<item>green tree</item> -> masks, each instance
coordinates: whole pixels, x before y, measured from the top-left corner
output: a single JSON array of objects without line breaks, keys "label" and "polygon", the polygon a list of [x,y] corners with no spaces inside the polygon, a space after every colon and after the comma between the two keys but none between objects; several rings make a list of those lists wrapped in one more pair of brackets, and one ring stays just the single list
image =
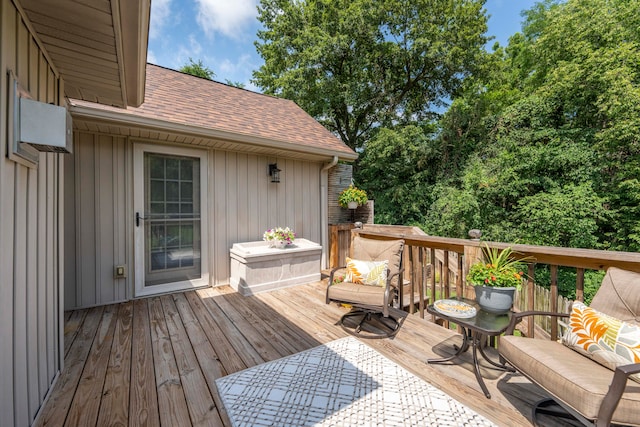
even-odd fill
[{"label": "green tree", "polygon": [[430,136],[434,127],[409,125],[395,129],[381,128],[368,143],[358,165],[357,179],[367,191],[369,198],[374,200],[376,208],[375,221],[379,223],[396,224],[422,224],[430,202],[423,195],[429,188],[429,184],[434,182],[430,159],[435,157]]},{"label": "green tree", "polygon": [[195,63],[192,58],[189,58],[189,63],[182,66],[179,70],[180,72],[207,79],[212,81],[215,76],[215,72],[203,64],[202,60],[199,60]]},{"label": "green tree", "polygon": [[245,88],[245,84],[239,81],[232,81],[228,79],[226,79],[225,82],[227,85],[243,89]]},{"label": "green tree", "polygon": [[[489,239],[546,244],[626,250],[640,249],[640,79],[640,2],[622,0],[569,0],[541,2],[525,14],[526,19],[522,33],[512,36],[506,49],[498,48],[488,59],[486,72],[465,80],[464,89],[440,122],[442,143],[463,154],[457,157],[458,171],[451,169],[439,179],[437,186],[452,187],[470,199],[469,203],[479,209],[476,227],[481,228]],[[454,233],[462,232],[445,225],[461,220],[463,212],[454,210],[450,220],[429,213],[425,229]],[[450,189],[441,195],[434,192],[432,209],[454,201],[458,196]]]},{"label": "green tree", "polygon": [[434,109],[442,106],[442,100],[455,94],[466,77],[477,70],[485,55],[483,47],[487,40],[484,34],[487,28],[482,0],[261,0],[258,18],[263,26],[256,46],[265,63],[253,76],[255,83],[267,93],[292,99],[354,149],[362,149],[379,126],[392,127],[398,124],[434,119]]},{"label": "green tree", "polygon": [[554,189],[548,192],[539,192],[521,199],[515,213],[522,237],[522,241],[531,244],[580,248],[599,248],[597,231],[599,226],[607,216],[607,212],[603,207],[603,199],[596,194],[590,184],[586,183],[577,186],[573,185]]}]

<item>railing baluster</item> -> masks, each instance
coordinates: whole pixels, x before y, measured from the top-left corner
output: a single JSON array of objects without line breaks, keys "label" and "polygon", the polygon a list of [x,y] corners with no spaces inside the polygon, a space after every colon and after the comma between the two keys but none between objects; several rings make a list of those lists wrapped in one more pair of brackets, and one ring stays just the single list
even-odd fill
[{"label": "railing baluster", "polygon": [[582,268],[578,268],[576,272],[576,300],[582,302],[584,301],[584,276],[585,270]]},{"label": "railing baluster", "polygon": [[444,291],[444,298],[450,298],[450,288],[449,265],[449,251],[445,249],[444,254],[444,258],[443,273],[441,277],[441,281],[443,281]]},{"label": "railing baluster", "polygon": [[[534,285],[535,264],[531,262],[528,266],[527,279],[527,305],[526,310],[531,311],[535,310],[535,283]],[[527,326],[528,336],[532,338],[535,336],[535,318],[532,316],[528,316],[527,321]]]},{"label": "railing baluster", "polygon": [[[551,303],[550,311],[557,312],[558,308],[558,285],[557,281],[558,277],[558,265],[551,265],[550,268],[551,281],[550,294],[550,305]],[[558,336],[558,325],[557,318],[554,317],[551,321],[550,330],[551,340],[556,341]]]},{"label": "railing baluster", "polygon": [[[430,300],[432,304],[436,299],[436,260],[435,249],[430,248],[430,263],[431,267],[430,276]],[[432,316],[432,321],[436,319]]]}]

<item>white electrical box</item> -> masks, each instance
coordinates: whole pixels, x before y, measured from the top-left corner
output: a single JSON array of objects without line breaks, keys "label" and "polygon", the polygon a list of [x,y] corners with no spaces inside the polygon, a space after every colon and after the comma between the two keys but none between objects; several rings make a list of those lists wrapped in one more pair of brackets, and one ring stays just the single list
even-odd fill
[{"label": "white electrical box", "polygon": [[21,97],[19,108],[19,141],[23,143],[27,143],[37,150],[47,152],[68,153],[72,153],[72,122],[71,117],[66,108]]}]

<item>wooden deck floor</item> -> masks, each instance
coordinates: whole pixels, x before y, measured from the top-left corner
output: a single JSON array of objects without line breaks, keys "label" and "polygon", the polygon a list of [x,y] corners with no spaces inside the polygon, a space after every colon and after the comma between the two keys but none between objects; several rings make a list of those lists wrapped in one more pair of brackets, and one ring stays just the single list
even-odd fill
[{"label": "wooden deck floor", "polygon": [[[248,297],[241,296],[228,287],[198,290],[66,313],[65,336],[65,367],[37,421],[37,425],[82,426],[142,425],[153,426],[230,426],[216,390],[214,379],[261,363],[302,351],[347,335],[336,323],[344,311],[342,307],[324,304],[324,281]],[[365,340],[366,343],[415,374],[502,426],[530,426],[531,403],[542,397],[540,389],[518,375],[485,369],[484,374],[493,399],[485,399],[471,369],[470,355],[466,354],[463,363],[452,365],[428,365],[426,359],[451,354],[453,344],[459,342],[459,335],[416,316],[408,316],[395,339]]]}]

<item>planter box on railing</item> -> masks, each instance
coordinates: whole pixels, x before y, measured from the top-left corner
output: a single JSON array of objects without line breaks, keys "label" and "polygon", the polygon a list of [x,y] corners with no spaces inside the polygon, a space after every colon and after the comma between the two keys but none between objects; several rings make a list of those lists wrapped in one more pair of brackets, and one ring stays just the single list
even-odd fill
[{"label": "planter box on railing", "polygon": [[296,239],[292,245],[282,249],[269,247],[269,243],[262,241],[235,243],[230,251],[231,263],[231,272],[230,285],[244,296],[252,295],[258,293],[321,280],[321,257],[322,247],[318,244],[305,239]]}]

